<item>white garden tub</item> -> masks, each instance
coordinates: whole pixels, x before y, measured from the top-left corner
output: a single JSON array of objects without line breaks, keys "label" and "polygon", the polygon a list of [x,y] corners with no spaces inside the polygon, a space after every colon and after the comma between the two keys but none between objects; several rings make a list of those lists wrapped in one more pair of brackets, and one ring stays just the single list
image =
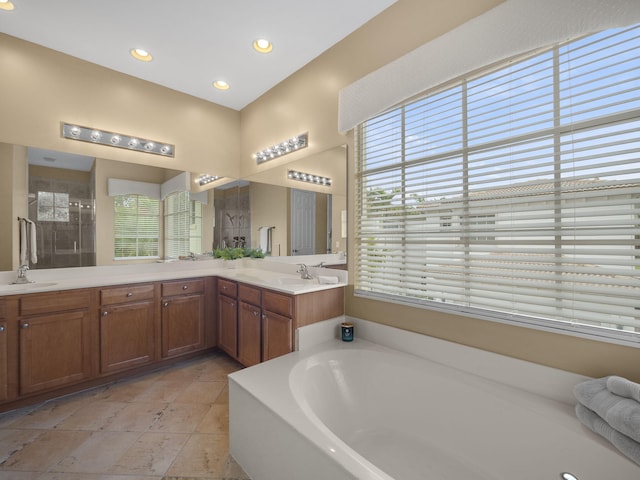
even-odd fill
[{"label": "white garden tub", "polygon": [[640,478],[640,468],[622,456],[596,435],[583,428],[575,417],[572,403],[550,398],[429,360],[357,339],[352,343],[332,341],[230,375],[230,437],[232,454],[253,480],[339,480],[343,479],[420,480],[559,480],[565,471],[579,480],[628,480]]}]

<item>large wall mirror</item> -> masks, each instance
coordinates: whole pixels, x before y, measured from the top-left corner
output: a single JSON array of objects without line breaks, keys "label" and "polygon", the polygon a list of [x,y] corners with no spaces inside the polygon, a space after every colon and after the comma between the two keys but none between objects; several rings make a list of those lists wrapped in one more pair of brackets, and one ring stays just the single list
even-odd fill
[{"label": "large wall mirror", "polygon": [[[274,256],[346,252],[346,147],[339,146],[320,153],[273,167],[267,166],[262,172],[243,179],[225,179],[208,190],[196,192],[203,201],[199,214],[202,218],[202,231],[195,245],[191,243],[191,249],[204,253],[223,246],[263,247],[263,229],[270,228],[269,244],[270,254]],[[117,178],[140,182],[163,183],[183,173],[173,170],[32,148],[28,148],[28,204],[23,211],[37,223],[38,245],[38,263],[31,268],[51,268],[131,263],[123,260],[114,260],[114,203],[107,191],[107,178]],[[331,178],[331,186],[317,185],[287,178],[290,170]],[[18,252],[3,252],[5,266],[18,256]],[[16,197],[17,188],[12,191],[3,191],[0,196]],[[165,254],[161,246],[160,257]]]},{"label": "large wall mirror", "polygon": [[[214,188],[215,209],[214,245],[218,247],[227,246],[249,246],[266,250],[273,256],[306,255],[346,252],[346,146],[339,146],[334,148],[287,163],[276,166],[237,181]],[[290,171],[331,179],[331,185],[323,185],[291,178]],[[265,235],[266,228],[270,232]]]}]

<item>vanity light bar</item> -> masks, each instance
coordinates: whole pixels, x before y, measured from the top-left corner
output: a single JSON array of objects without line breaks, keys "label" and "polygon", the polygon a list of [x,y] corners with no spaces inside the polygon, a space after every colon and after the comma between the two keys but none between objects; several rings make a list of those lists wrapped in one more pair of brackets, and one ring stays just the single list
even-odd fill
[{"label": "vanity light bar", "polygon": [[297,171],[289,170],[288,173],[288,178],[291,179],[324,186],[331,186],[332,182],[331,178],[316,175]]},{"label": "vanity light bar", "polygon": [[197,183],[201,186],[208,184],[219,179],[224,178],[221,176],[215,176],[207,174],[201,174],[196,180]]},{"label": "vanity light bar", "polygon": [[69,139],[76,140],[108,146],[122,148],[169,157],[174,157],[175,151],[175,146],[170,144],[155,141],[113,132],[106,131],[88,127],[81,126],[73,124],[62,123],[62,137]]},{"label": "vanity light bar", "polygon": [[308,132],[294,137],[272,146],[254,154],[257,163],[260,164],[269,160],[279,157],[308,146]]}]

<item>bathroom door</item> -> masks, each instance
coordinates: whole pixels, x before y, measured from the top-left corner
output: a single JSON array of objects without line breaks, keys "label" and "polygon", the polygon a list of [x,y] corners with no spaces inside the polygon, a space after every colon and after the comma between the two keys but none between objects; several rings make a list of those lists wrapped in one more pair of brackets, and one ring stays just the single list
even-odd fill
[{"label": "bathroom door", "polygon": [[291,194],[291,255],[311,255],[315,254],[316,195],[314,192],[292,189]]}]

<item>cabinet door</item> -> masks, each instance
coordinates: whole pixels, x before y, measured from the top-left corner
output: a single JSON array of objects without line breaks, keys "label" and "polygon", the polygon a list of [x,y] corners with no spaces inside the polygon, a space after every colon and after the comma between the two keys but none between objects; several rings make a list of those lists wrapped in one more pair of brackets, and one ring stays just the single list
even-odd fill
[{"label": "cabinet door", "polygon": [[152,301],[139,302],[102,307],[100,314],[101,373],[110,373],[150,363],[154,360],[154,307]]},{"label": "cabinet door", "polygon": [[262,319],[263,361],[266,361],[291,352],[293,351],[293,323],[292,319],[269,311],[264,311]]},{"label": "cabinet door", "polygon": [[0,321],[0,402],[6,400],[8,397],[8,368],[7,345],[7,336],[6,321]]},{"label": "cabinet door", "polygon": [[20,393],[24,395],[53,388],[74,384],[91,377],[91,354],[90,318],[87,311],[72,311],[63,313],[28,317],[23,317],[20,322],[19,346],[20,350]]},{"label": "cabinet door", "polygon": [[243,365],[248,366],[254,365],[260,363],[261,359],[261,309],[258,307],[245,302],[240,302],[240,306],[238,314],[238,359]]},{"label": "cabinet door", "polygon": [[218,302],[219,336],[219,347],[234,358],[237,358],[237,320],[238,310],[237,301],[224,295],[218,295]]},{"label": "cabinet door", "polygon": [[204,325],[204,295],[186,295],[163,299],[162,310],[162,357],[170,357],[205,348]]}]

